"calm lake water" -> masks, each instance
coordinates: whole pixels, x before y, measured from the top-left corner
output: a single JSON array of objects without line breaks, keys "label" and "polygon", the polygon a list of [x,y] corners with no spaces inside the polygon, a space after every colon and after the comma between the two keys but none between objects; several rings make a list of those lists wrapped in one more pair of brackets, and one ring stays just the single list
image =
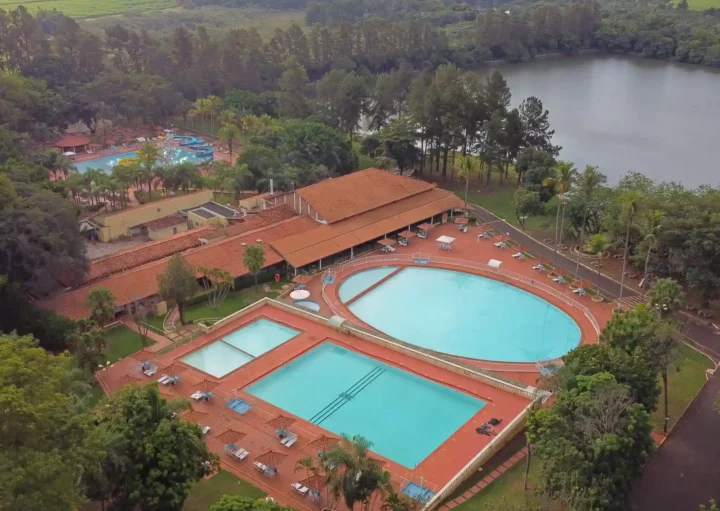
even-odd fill
[{"label": "calm lake water", "polygon": [[[546,58],[516,65],[504,64],[497,66],[506,78],[511,89],[515,107],[525,98],[532,95],[539,97],[550,112],[551,127],[556,131],[554,142],[563,147],[560,158],[574,162],[579,171],[587,164],[597,165],[612,184],[629,171],[640,172],[656,180],[676,180],[689,187],[696,187],[703,184],[720,185],[720,161],[717,156],[720,145],[720,72],[699,67],[637,58],[600,55],[586,55],[569,58]],[[483,68],[479,73],[489,73],[488,68]]]}]

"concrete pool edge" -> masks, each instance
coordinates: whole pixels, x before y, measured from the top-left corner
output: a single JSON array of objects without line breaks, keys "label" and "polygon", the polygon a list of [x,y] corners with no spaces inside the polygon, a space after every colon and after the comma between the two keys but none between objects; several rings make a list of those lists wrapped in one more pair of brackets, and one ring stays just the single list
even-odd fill
[{"label": "concrete pool edge", "polygon": [[[323,299],[335,314],[339,314],[362,327],[394,340],[438,355],[472,363],[483,369],[501,372],[538,372],[537,364],[556,363],[560,358],[549,359],[536,362],[507,362],[470,358],[437,351],[401,339],[397,339],[365,322],[352,312],[347,303],[343,303],[339,298],[338,291],[343,282],[348,278],[363,271],[381,266],[393,265],[400,268],[379,283],[387,282],[389,278],[398,274],[402,269],[412,267],[440,269],[487,278],[521,290],[549,303],[565,314],[576,324],[580,331],[580,340],[575,347],[598,342],[599,336],[599,327],[596,319],[589,309],[575,300],[586,312],[539,288],[486,270],[482,268],[476,268],[480,264],[469,261],[456,260],[464,265],[442,262],[433,262],[431,256],[428,263],[420,264],[413,262],[413,258],[396,255],[390,257],[381,255],[362,258],[345,269],[336,270],[334,283],[323,286]],[[519,277],[530,280],[529,277],[519,274],[515,274]],[[367,289],[375,289],[377,284]],[[502,270],[509,274],[514,272]]]}]

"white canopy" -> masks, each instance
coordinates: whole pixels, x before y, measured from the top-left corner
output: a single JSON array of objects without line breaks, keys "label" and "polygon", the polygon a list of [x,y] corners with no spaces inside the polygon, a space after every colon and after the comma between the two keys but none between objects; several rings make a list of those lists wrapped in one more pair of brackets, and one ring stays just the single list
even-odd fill
[{"label": "white canopy", "polygon": [[300,289],[302,290],[295,290],[290,293],[290,297],[295,300],[301,300],[306,299],[310,296],[310,292],[304,289]]},{"label": "white canopy", "polygon": [[63,153],[64,156],[74,156],[77,154],[73,151],[68,151]]},{"label": "white canopy", "polygon": [[498,268],[501,266],[502,262],[498,260],[494,259],[490,259],[488,262],[489,267]]},{"label": "white canopy", "polygon": [[450,244],[454,242],[455,238],[444,235],[443,235],[436,239],[438,243]]}]

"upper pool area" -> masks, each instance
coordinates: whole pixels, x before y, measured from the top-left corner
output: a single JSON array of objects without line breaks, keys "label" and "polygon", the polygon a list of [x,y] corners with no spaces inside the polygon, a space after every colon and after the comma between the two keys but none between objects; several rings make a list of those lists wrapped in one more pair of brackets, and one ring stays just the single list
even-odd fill
[{"label": "upper pool area", "polygon": [[187,364],[218,378],[220,378],[289,340],[299,334],[300,332],[281,324],[261,318],[194,352],[184,357],[182,361]]},{"label": "upper pool area", "polygon": [[[574,320],[558,308],[534,294],[495,280],[461,272],[431,268],[409,267],[402,270],[355,300],[348,307],[353,314],[372,327],[400,340],[431,350],[461,357],[492,361],[529,363],[561,357],[577,346],[581,338],[581,332]],[[345,302],[352,298],[343,299],[345,286],[352,291],[369,281],[366,274],[372,269],[353,274],[342,282],[339,291],[340,298]]]},{"label": "upper pool area", "polygon": [[300,357],[283,366],[244,390],[249,393],[336,434],[361,435],[372,442],[372,450],[408,468],[413,468],[443,443],[450,436],[486,405],[484,401],[328,342],[324,342]]},{"label": "upper pool area", "polygon": [[377,283],[399,268],[395,266],[389,266],[387,267],[382,267],[369,269],[356,274],[351,278],[344,281],[339,290],[339,296],[343,303],[347,302]]},{"label": "upper pool area", "polygon": [[[125,152],[127,153],[116,154],[100,158],[82,161],[73,163],[78,173],[84,173],[89,169],[98,169],[106,173],[110,173],[120,160],[130,158],[137,158],[136,152]],[[195,163],[199,163],[204,160],[200,159],[192,152],[188,150],[172,146],[167,146],[164,150],[159,161],[169,164],[176,164],[188,161]]]}]

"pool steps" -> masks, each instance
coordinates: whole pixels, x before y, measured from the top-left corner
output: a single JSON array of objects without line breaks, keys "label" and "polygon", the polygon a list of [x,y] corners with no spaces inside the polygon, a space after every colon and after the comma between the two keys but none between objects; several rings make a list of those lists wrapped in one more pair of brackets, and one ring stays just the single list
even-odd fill
[{"label": "pool steps", "polygon": [[319,425],[325,420],[331,416],[349,401],[353,399],[362,391],[385,372],[386,368],[380,366],[376,366],[370,371],[352,385],[345,391],[340,393],[337,397],[312,417],[309,422]]},{"label": "pool steps", "polygon": [[345,307],[349,307],[352,303],[356,301],[368,293],[372,291],[405,269],[405,267],[400,267],[371,285],[367,288],[360,292],[344,303]]}]

